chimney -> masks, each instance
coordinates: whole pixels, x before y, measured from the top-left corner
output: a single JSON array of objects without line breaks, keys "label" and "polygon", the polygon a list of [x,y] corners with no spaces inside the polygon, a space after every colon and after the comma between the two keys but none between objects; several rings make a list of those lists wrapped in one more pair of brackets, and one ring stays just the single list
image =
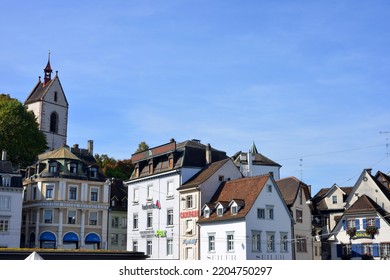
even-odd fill
[{"label": "chimney", "polygon": [[7,154],[6,150],[2,150],[2,155],[1,159],[2,161],[6,161],[7,159]]},{"label": "chimney", "polygon": [[208,144],[206,146],[206,164],[211,164],[212,162],[212,157],[211,146],[212,145]]},{"label": "chimney", "polygon": [[93,155],[93,140],[88,140],[88,153],[91,155]]}]

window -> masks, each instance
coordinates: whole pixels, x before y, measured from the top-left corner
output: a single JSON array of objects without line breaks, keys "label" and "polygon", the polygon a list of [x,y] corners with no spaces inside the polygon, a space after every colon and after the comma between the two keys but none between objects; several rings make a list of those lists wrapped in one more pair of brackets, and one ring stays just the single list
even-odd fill
[{"label": "window", "polygon": [[119,228],[119,217],[112,217],[111,222],[112,229],[113,228]]},{"label": "window", "polygon": [[367,218],[366,221],[366,226],[376,226],[376,218]]},{"label": "window", "polygon": [[390,243],[381,243],[380,246],[380,255],[381,257],[385,257],[389,258],[390,256]]},{"label": "window", "polygon": [[112,233],[111,236],[111,244],[114,245],[118,245],[119,241],[119,235],[114,233]]},{"label": "window", "polygon": [[186,198],[186,208],[189,209],[193,208],[193,196],[191,195],[187,195]]},{"label": "window", "polygon": [[173,255],[173,239],[171,238],[167,238],[167,256]]},{"label": "window", "polygon": [[36,200],[37,198],[37,186],[33,186],[32,189],[32,200]]},{"label": "window", "polygon": [[252,251],[255,252],[260,252],[261,250],[261,232],[257,231],[252,231]]},{"label": "window", "polygon": [[203,214],[205,218],[208,218],[210,215],[210,209],[209,208],[205,208],[204,210],[204,214]]},{"label": "window", "polygon": [[263,208],[258,208],[257,211],[257,218],[260,219],[265,219],[265,209]]},{"label": "window", "polygon": [[274,252],[275,250],[275,234],[272,232],[267,232],[267,251],[270,252]]},{"label": "window", "polygon": [[229,252],[234,251],[234,234],[232,233],[228,233],[227,236],[227,251]]},{"label": "window", "polygon": [[76,222],[76,210],[68,210],[67,221],[68,219],[68,224],[75,224]]},{"label": "window", "polygon": [[217,210],[217,216],[223,216],[223,208],[222,207],[218,207]]},{"label": "window", "polygon": [[69,187],[69,200],[77,200],[77,187],[73,186]]},{"label": "window", "polygon": [[267,190],[268,192],[272,192],[272,185],[267,185]]},{"label": "window", "polygon": [[185,231],[186,235],[192,235],[193,233],[193,221],[192,219],[189,219],[185,220]]},{"label": "window", "polygon": [[139,213],[134,213],[133,216],[133,230],[137,230],[139,225],[138,224],[139,219],[138,214]]},{"label": "window", "polygon": [[1,217],[0,215],[0,232],[1,234],[5,234],[9,233],[9,218],[5,217]]},{"label": "window", "polygon": [[10,211],[11,209],[11,198],[10,196],[6,196],[0,195],[0,210],[3,211]]},{"label": "window", "polygon": [[49,224],[51,224],[53,221],[53,210],[44,210],[44,223]]},{"label": "window", "polygon": [[219,178],[218,178],[220,182],[223,182],[224,180],[224,176],[223,175],[219,175]]},{"label": "window", "polygon": [[147,215],[147,228],[152,228],[153,226],[153,214],[152,212],[148,212]]},{"label": "window", "polygon": [[167,212],[167,226],[173,226],[173,209],[168,209]]},{"label": "window", "polygon": [[134,252],[138,252],[138,241],[134,240],[133,242],[132,251]]},{"label": "window", "polygon": [[288,233],[286,233],[282,232],[281,234],[280,232],[280,251],[283,252],[288,252]]},{"label": "window", "polygon": [[50,173],[54,173],[57,172],[57,164],[56,162],[53,162],[49,163],[49,171]]},{"label": "window", "polygon": [[365,243],[367,244],[362,244],[362,251],[364,255],[373,255],[373,244],[371,243]]},{"label": "window", "polygon": [[153,201],[153,185],[149,185],[148,187],[147,185],[147,200],[151,201],[152,199]]},{"label": "window", "polygon": [[37,218],[37,213],[36,211],[32,211],[30,214],[30,223],[34,225],[36,224]]},{"label": "window", "polygon": [[46,199],[53,199],[54,195],[54,186],[52,185],[46,185],[46,191],[45,195]]},{"label": "window", "polygon": [[231,213],[232,215],[236,215],[237,213],[237,206],[235,205],[236,206],[232,206],[231,209]]},{"label": "window", "polygon": [[126,217],[122,217],[121,220],[121,224],[120,224],[122,228],[126,228],[127,226],[127,218]]},{"label": "window", "polygon": [[332,202],[333,204],[337,204],[337,196],[335,195],[333,196],[332,197]]},{"label": "window", "polygon": [[298,209],[296,209],[296,222],[301,223],[303,222],[303,214],[302,210]]},{"label": "window", "polygon": [[98,200],[98,188],[91,188],[90,193],[90,201],[95,202],[99,201]]},{"label": "window", "polygon": [[98,169],[95,167],[91,167],[90,170],[90,177],[93,178],[97,178],[97,177],[98,171],[97,173]]},{"label": "window", "polygon": [[209,235],[208,238],[208,251],[211,252],[215,252],[215,235]]},{"label": "window", "polygon": [[134,189],[133,192],[133,204],[138,204],[139,200],[139,189],[137,188],[138,189]]},{"label": "window", "polygon": [[69,172],[72,174],[77,174],[77,163],[70,163],[69,168]]},{"label": "window", "polygon": [[9,176],[4,175],[2,179],[3,186],[6,187],[10,187],[11,185],[11,177]]},{"label": "window", "polygon": [[307,252],[307,247],[306,240],[305,236],[301,236],[297,235],[296,238],[297,252]]},{"label": "window", "polygon": [[173,198],[174,194],[174,186],[173,182],[168,182],[167,185],[167,198]]},{"label": "window", "polygon": [[94,211],[95,212],[89,212],[89,225],[97,225],[97,221],[98,213]]},{"label": "window", "polygon": [[151,240],[147,240],[147,243],[146,254],[150,256],[151,254],[152,256],[152,242]]},{"label": "window", "polygon": [[274,207],[269,205],[267,205],[266,208],[266,219],[271,220],[275,219],[274,218]]},{"label": "window", "polygon": [[56,112],[52,112],[50,116],[50,132],[54,133],[58,133],[58,114]]},{"label": "window", "polygon": [[58,94],[55,90],[54,95],[54,102],[57,102],[58,98]]}]

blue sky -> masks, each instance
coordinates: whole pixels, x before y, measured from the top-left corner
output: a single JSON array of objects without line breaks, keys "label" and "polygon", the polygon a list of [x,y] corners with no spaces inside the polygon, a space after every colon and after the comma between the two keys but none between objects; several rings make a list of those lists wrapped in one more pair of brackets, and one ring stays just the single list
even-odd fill
[{"label": "blue sky", "polygon": [[390,172],[389,144],[390,132],[390,111],[387,106],[390,95],[390,18],[390,2],[386,0],[370,1],[351,0],[301,1],[184,0],[146,1],[3,1],[0,10],[0,92],[7,93],[23,102],[43,72],[50,49],[52,69],[57,71],[70,105],[69,113],[68,144],[86,147],[88,139],[94,140],[95,152],[119,159],[130,158],[142,140],[152,147],[168,142],[171,137],[179,141],[198,139],[232,155],[238,151],[247,151],[254,140],[259,152],[281,164],[281,177],[294,176],[313,186],[313,195],[322,187],[329,187],[335,183],[341,186],[353,185],[364,168]]}]

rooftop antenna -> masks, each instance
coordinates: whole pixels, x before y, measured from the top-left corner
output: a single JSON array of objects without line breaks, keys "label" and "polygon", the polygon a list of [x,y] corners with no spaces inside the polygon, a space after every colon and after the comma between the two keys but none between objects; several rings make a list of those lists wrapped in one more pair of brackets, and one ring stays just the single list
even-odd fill
[{"label": "rooftop antenna", "polygon": [[298,170],[300,173],[300,180],[303,181],[303,158],[298,159],[300,160],[300,165],[299,163],[300,169]]},{"label": "rooftop antenna", "polygon": [[[386,157],[389,157],[389,139],[390,138],[386,137]],[[390,131],[381,131],[378,133],[383,134],[390,134]]]}]

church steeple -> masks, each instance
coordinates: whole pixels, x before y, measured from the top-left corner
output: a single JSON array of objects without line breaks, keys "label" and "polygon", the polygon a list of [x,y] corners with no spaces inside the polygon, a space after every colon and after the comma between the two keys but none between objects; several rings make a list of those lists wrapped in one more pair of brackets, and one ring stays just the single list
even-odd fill
[{"label": "church steeple", "polygon": [[48,61],[46,67],[44,69],[44,81],[43,85],[46,85],[50,80],[51,82],[51,73],[53,72],[51,67],[50,64],[50,52],[49,50],[48,57]]}]

